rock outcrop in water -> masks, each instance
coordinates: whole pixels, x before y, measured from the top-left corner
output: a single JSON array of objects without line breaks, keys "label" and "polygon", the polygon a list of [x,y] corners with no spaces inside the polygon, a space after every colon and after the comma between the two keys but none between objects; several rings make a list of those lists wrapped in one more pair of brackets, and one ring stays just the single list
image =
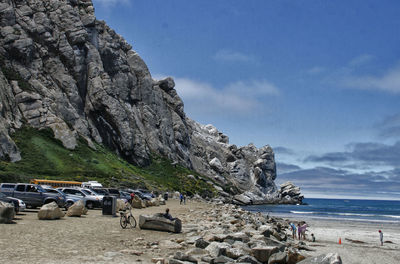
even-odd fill
[{"label": "rock outcrop in water", "polygon": [[9,135],[25,124],[38,129],[50,128],[67,149],[75,149],[78,137],[82,137],[94,148],[93,141],[105,145],[133,164],[143,166],[151,163],[151,153],[156,153],[213,179],[225,189],[218,188],[223,196],[230,194],[243,194],[237,199],[257,201],[276,199],[279,195],[274,182],[276,172],[273,150],[268,145],[259,149],[252,145],[241,147],[229,144],[229,138],[211,125],[201,125],[186,116],[183,103],[174,88],[175,84],[173,79],[154,80],[144,62],[140,57],[124,39],[102,21],[96,20],[91,0],[0,0],[0,54],[1,58],[0,85],[0,158],[12,161],[20,160],[21,156],[17,147]]},{"label": "rock outcrop in water", "polygon": [[302,201],[304,198],[300,191],[300,187],[295,186],[292,182],[288,181],[280,185],[280,189],[279,191],[280,195],[279,197],[280,203],[293,204],[302,204]]}]

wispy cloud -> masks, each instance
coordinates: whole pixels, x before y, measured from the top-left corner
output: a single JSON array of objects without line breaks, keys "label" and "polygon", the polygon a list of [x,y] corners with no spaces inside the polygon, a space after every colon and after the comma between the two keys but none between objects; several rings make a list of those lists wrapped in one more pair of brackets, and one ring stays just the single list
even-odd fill
[{"label": "wispy cloud", "polygon": [[400,113],[386,117],[383,121],[376,125],[379,131],[379,135],[380,137],[385,139],[390,138],[400,138]]},{"label": "wispy cloud", "polygon": [[310,162],[328,164],[333,166],[348,167],[348,168],[352,167],[362,169],[366,169],[381,166],[391,166],[396,168],[400,168],[400,141],[399,141],[392,145],[373,142],[359,143],[352,143],[347,145],[348,151],[342,152],[338,152],[326,153],[322,155],[313,155],[306,158],[304,162]]},{"label": "wispy cloud", "polygon": [[286,155],[293,155],[295,154],[294,150],[291,149],[286,147],[280,146],[276,147],[273,147],[273,149],[275,154]]},{"label": "wispy cloud", "polygon": [[344,85],[353,88],[371,90],[378,90],[386,92],[395,93],[400,93],[400,65],[386,71],[383,75],[379,76],[370,75],[358,76],[351,75],[344,77],[343,81]]},{"label": "wispy cloud", "polygon": [[349,63],[350,66],[354,67],[363,65],[368,63],[372,61],[375,57],[373,55],[367,54],[363,54],[361,55],[356,57],[352,59]]},{"label": "wispy cloud", "polygon": [[130,4],[131,1],[129,0],[93,0],[94,5],[95,4],[98,4],[108,8],[113,7],[119,5],[125,5]]},{"label": "wispy cloud", "polygon": [[239,114],[246,114],[256,109],[262,105],[262,100],[267,96],[277,96],[279,92],[278,88],[274,85],[264,80],[239,81],[227,85],[219,89],[208,83],[197,81],[187,78],[175,78],[176,88],[179,94],[183,99],[186,105],[198,112],[201,111],[207,113],[221,114],[221,111]]},{"label": "wispy cloud", "polygon": [[217,51],[213,58],[218,61],[231,62],[253,62],[255,61],[255,57],[251,55],[227,49],[224,49]]}]

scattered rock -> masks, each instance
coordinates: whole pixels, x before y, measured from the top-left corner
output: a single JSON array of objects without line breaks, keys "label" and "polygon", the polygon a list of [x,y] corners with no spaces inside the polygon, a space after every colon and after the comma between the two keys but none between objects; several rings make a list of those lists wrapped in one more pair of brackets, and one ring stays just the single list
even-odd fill
[{"label": "scattered rock", "polygon": [[15,214],[14,206],[12,204],[0,201],[0,223],[7,223],[5,224],[12,223],[12,222],[14,218]]},{"label": "scattered rock", "polygon": [[84,204],[83,200],[80,200],[76,202],[71,206],[69,207],[67,212],[66,215],[70,217],[72,216],[76,216],[79,217],[87,213],[87,209]]},{"label": "scattered rock", "polygon": [[269,246],[265,246],[267,247],[260,247],[252,248],[251,253],[258,261],[263,262],[267,262],[271,255],[279,251],[277,247]]},{"label": "scattered rock", "polygon": [[64,214],[55,201],[50,203],[46,204],[41,207],[38,213],[38,219],[41,220],[52,220],[59,219],[65,216],[64,215]]}]

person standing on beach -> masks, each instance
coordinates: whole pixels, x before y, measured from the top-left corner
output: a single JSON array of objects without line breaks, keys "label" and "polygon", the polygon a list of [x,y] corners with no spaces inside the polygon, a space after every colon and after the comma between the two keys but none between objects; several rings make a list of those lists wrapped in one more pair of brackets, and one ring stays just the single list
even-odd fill
[{"label": "person standing on beach", "polygon": [[295,224],[294,223],[290,223],[290,225],[292,233],[293,239],[295,239],[296,235],[296,229],[297,231]]},{"label": "person standing on beach", "polygon": [[382,247],[383,245],[383,232],[380,230],[378,231],[380,236],[380,241]]},{"label": "person standing on beach", "polygon": [[182,204],[183,200],[183,195],[184,194],[180,193],[180,204]]}]

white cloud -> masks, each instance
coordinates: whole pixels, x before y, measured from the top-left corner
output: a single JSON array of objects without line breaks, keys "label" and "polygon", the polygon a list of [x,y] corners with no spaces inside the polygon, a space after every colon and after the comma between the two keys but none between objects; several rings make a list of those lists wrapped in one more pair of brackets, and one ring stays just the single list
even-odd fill
[{"label": "white cloud", "polygon": [[352,59],[349,63],[350,66],[354,67],[363,65],[368,63],[374,59],[375,57],[369,54],[363,54],[361,55],[356,57]]},{"label": "white cloud", "polygon": [[254,62],[255,60],[254,56],[235,51],[226,49],[222,49],[222,50],[217,51],[213,58],[218,61],[233,62]]},{"label": "white cloud", "polygon": [[387,72],[380,76],[364,75],[366,76],[349,76],[344,78],[344,84],[349,87],[353,88],[373,90],[379,90],[392,93],[400,93],[400,66],[388,70]]},{"label": "white cloud", "polygon": [[113,7],[117,5],[121,4],[125,5],[130,3],[132,1],[128,0],[93,0],[94,4],[98,3],[98,4],[103,6],[106,7]]},{"label": "white cloud", "polygon": [[[185,109],[189,109],[193,112],[219,115],[230,114],[246,115],[260,108],[264,103],[267,97],[279,95],[279,90],[275,85],[265,80],[260,80],[240,81],[229,84],[219,89],[208,83],[194,80],[187,78],[174,78],[175,83],[175,87],[179,95],[183,100],[185,104]],[[154,79],[161,79],[165,77],[164,75],[154,75]]]}]

